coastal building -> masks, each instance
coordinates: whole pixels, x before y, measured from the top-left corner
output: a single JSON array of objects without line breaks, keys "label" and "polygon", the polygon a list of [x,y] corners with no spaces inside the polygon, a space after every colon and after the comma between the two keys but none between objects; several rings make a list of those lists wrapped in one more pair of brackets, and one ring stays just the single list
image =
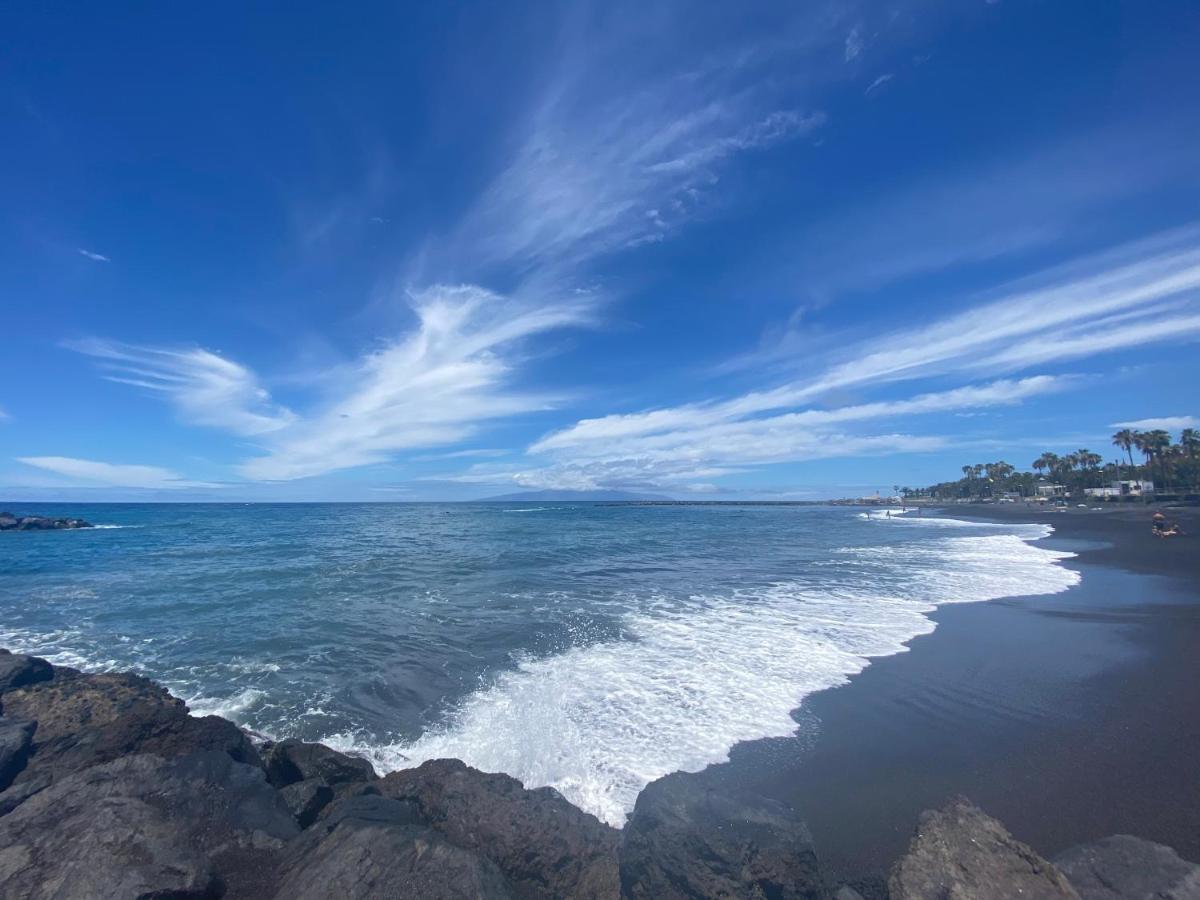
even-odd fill
[{"label": "coastal building", "polygon": [[1067,489],[1064,485],[1051,483],[1049,484],[1040,484],[1036,486],[1036,492],[1038,497],[1043,499],[1052,498],[1065,497],[1067,493]]},{"label": "coastal building", "polygon": [[1084,492],[1086,496],[1098,499],[1119,499],[1127,497],[1140,497],[1154,492],[1154,486],[1153,482],[1141,480],[1117,480],[1104,487],[1086,488]]}]

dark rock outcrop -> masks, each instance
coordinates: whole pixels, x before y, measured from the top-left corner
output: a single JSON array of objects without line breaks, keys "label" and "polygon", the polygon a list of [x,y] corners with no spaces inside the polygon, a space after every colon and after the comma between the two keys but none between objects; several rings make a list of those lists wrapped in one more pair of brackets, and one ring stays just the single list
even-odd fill
[{"label": "dark rock outcrop", "polygon": [[512,895],[495,863],[451,843],[427,825],[415,803],[370,794],[339,800],[322,820],[289,845],[283,855],[281,869],[284,873],[275,896],[279,900],[322,900],[331,896],[351,900],[381,897],[409,897],[427,900],[454,900],[472,898],[483,900],[504,900]]},{"label": "dark rock outcrop", "polygon": [[36,722],[20,721],[0,717],[0,793],[8,788],[15,777],[25,766],[36,727]]},{"label": "dark rock outcrop", "polygon": [[26,898],[178,897],[263,896],[273,892],[278,852],[298,831],[289,811],[258,769],[237,763],[224,753],[208,751],[172,760],[140,753],[67,776],[32,797],[0,821],[0,880],[6,896]]},{"label": "dark rock outcrop", "polygon": [[45,774],[57,778],[134,753],[152,753],[167,758],[204,750],[220,750],[239,762],[261,766],[258,754],[248,737],[232,723],[215,716],[196,718],[188,715],[185,704],[146,678],[129,673],[83,674],[59,667],[51,679],[6,692],[3,697],[5,716],[38,722],[30,759],[18,780]]},{"label": "dark rock outcrop", "polygon": [[16,809],[26,800],[43,790],[51,784],[52,779],[47,775],[39,775],[12,786],[5,790],[0,792],[0,816],[4,816]]},{"label": "dark rock outcrop", "polygon": [[791,810],[781,804],[763,799],[735,799],[705,791],[692,776],[679,772],[654,782],[644,789],[625,828],[620,849],[620,873],[623,895],[636,900],[675,898],[823,898],[827,896],[809,832]]},{"label": "dark rock outcrop", "polygon": [[278,792],[292,813],[301,828],[307,828],[316,820],[318,815],[335,799],[333,789],[320,779],[309,779],[286,786]]},{"label": "dark rock outcrop", "polygon": [[0,512],[0,531],[15,530],[19,531],[38,530],[56,530],[86,528],[95,527],[84,520],[75,518],[54,518],[38,516],[17,516],[9,512]]},{"label": "dark rock outcrop", "polygon": [[323,745],[288,739],[264,748],[263,762],[269,781],[279,789],[306,780],[318,780],[330,786],[367,781],[376,777],[373,767],[367,760],[346,755]]},{"label": "dark rock outcrop", "polygon": [[1075,847],[1057,856],[1053,862],[1070,881],[1083,900],[1200,900],[1200,866],[1182,859],[1172,848],[1127,835],[1115,835],[1096,842]]},{"label": "dark rock outcrop", "polygon": [[503,774],[485,774],[457,760],[434,760],[412,769],[389,774],[377,785],[384,796],[413,802],[429,825],[458,847],[480,854],[495,863],[518,898],[615,898],[619,892],[617,854],[618,832],[570,804],[553,789],[526,790],[517,780]]},{"label": "dark rock outcrop", "polygon": [[54,669],[46,660],[21,654],[14,654],[6,650],[0,650],[0,695],[10,690],[43,681],[48,681],[53,677]]},{"label": "dark rock outcrop", "polygon": [[1030,900],[1077,900],[1079,896],[1061,872],[1026,845],[1014,839],[999,822],[989,817],[967,800],[958,798],[940,810],[923,812],[908,852],[894,866],[889,882],[891,900],[948,900],[952,898],[972,898],[976,900],[1008,900],[1018,897]]}]

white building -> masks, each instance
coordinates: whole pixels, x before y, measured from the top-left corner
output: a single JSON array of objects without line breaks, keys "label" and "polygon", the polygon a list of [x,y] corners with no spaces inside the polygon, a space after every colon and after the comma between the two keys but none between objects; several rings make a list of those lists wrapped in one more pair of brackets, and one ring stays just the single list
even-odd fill
[{"label": "white building", "polygon": [[1138,497],[1154,492],[1154,485],[1152,481],[1136,480],[1122,480],[1111,482],[1108,486],[1096,488],[1088,488],[1084,490],[1087,496],[1102,499],[1118,499],[1124,497]]}]

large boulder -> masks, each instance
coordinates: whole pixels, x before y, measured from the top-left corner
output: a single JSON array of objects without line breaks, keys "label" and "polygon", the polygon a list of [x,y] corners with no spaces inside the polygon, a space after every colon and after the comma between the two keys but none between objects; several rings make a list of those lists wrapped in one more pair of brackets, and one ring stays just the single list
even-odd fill
[{"label": "large boulder", "polygon": [[641,793],[623,833],[620,851],[620,877],[624,896],[638,900],[657,898],[779,898],[823,898],[827,895],[808,829],[788,807],[762,798],[734,798],[707,791],[695,777],[679,772],[652,783]]},{"label": "large boulder", "polygon": [[264,750],[263,761],[268,779],[277,789],[306,780],[318,780],[330,786],[367,781],[377,776],[368,760],[346,755],[321,744],[307,743],[292,739],[288,739],[271,745]]},{"label": "large boulder", "polygon": [[215,716],[196,718],[188,715],[186,705],[150,680],[130,673],[81,674],[72,670],[57,669],[53,679],[8,691],[4,696],[4,715],[38,722],[30,761],[17,780],[48,774],[56,778],[133,753],[151,753],[168,758],[203,750],[219,750],[240,762],[261,766],[258,754],[248,737],[232,723]]},{"label": "large boulder", "polygon": [[1200,865],[1183,860],[1172,848],[1128,835],[1115,835],[1096,842],[1075,847],[1055,857],[1054,863],[1070,881],[1083,900],[1200,900]]},{"label": "large boulder", "polygon": [[347,900],[387,897],[453,900],[473,898],[480,900],[502,900],[511,896],[504,879],[495,864],[477,854],[450,843],[442,834],[429,828],[415,803],[373,795],[362,795],[339,800],[318,823],[289,845],[280,863],[283,874],[276,895],[277,900],[322,900],[331,896]]},{"label": "large boulder", "polygon": [[268,896],[273,893],[278,853],[299,831],[291,815],[259,769],[234,762],[226,753],[210,751],[171,760],[148,754],[136,754],[59,779],[0,820],[0,880],[6,896],[37,900],[82,898]]},{"label": "large boulder", "polygon": [[0,695],[10,690],[39,682],[50,680],[54,674],[54,670],[50,663],[43,659],[21,654],[14,654],[7,650],[0,649]]},{"label": "large boulder", "polygon": [[20,721],[0,717],[0,793],[8,788],[15,777],[25,766],[36,727],[36,722]]},{"label": "large boulder", "polygon": [[383,796],[414,802],[425,820],[453,844],[491,859],[505,876],[515,896],[527,898],[615,898],[620,891],[617,858],[618,832],[573,806],[553,789],[526,790],[516,779],[500,774],[485,774],[457,760],[429,760],[418,768],[391,773],[377,784]]},{"label": "large boulder", "polygon": [[963,798],[958,798],[942,809],[923,813],[908,852],[894,866],[889,882],[891,900],[947,900],[959,898],[978,900],[1008,900],[1018,897],[1028,900],[1079,900],[1079,896],[1061,872],[1026,845],[1014,839],[1000,823]]},{"label": "large boulder", "polygon": [[307,828],[316,820],[318,815],[335,799],[333,789],[320,779],[308,779],[287,786],[279,790],[280,795],[292,813],[301,828]]}]

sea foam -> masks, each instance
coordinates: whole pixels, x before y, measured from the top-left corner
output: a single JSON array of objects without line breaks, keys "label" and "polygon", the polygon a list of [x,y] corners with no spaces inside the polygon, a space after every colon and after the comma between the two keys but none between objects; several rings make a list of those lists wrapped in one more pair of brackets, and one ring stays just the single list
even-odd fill
[{"label": "sea foam", "polygon": [[[383,771],[414,766],[432,758],[457,757],[482,770],[507,772],[529,787],[553,786],[575,805],[620,828],[644,785],[675,770],[694,771],[728,759],[729,750],[740,741],[792,735],[798,726],[791,714],[806,695],[841,684],[867,666],[870,658],[903,652],[908,641],[935,628],[927,614],[940,604],[1063,591],[1078,581],[1079,574],[1056,564],[1070,554],[1037,547],[1029,542],[1050,533],[1046,526],[1017,526],[1004,535],[953,535],[915,545],[841,548],[837,555],[878,578],[841,578],[820,589],[789,582],[723,596],[693,597],[690,603],[662,602],[625,617],[628,639],[576,648],[545,658],[526,660],[465,699],[443,724],[410,743],[364,744],[350,735],[333,735],[326,742],[369,758]],[[904,518],[895,520],[942,528],[957,520]]]}]

